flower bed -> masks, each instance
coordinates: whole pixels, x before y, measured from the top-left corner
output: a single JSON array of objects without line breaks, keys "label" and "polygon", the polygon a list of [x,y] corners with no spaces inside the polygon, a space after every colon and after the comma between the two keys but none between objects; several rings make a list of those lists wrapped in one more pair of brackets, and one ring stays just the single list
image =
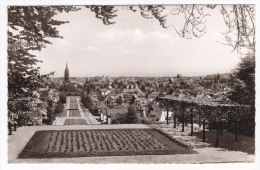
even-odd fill
[{"label": "flower bed", "polygon": [[19,155],[19,158],[51,158],[74,157],[99,156],[113,156],[136,155],[155,155],[178,154],[190,154],[195,153],[193,150],[185,146],[171,138],[165,134],[155,129],[97,129],[95,130],[74,130],[52,131],[37,131],[33,136]]},{"label": "flower bed", "polygon": [[69,110],[69,117],[81,117],[79,110]]},{"label": "flower bed", "polygon": [[77,110],[78,108],[78,104],[72,103],[70,103],[69,108],[71,110]]},{"label": "flower bed", "polygon": [[70,103],[78,104],[77,103],[77,98],[75,97],[70,97]]},{"label": "flower bed", "polygon": [[67,119],[64,121],[64,125],[86,125],[87,123],[85,119]]}]

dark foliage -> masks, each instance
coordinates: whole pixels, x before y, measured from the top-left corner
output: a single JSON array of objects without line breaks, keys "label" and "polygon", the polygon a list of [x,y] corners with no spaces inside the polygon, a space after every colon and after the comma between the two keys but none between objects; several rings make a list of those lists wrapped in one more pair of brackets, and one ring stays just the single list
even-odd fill
[{"label": "dark foliage", "polygon": [[59,101],[63,104],[67,103],[66,102],[66,97],[65,93],[61,92],[60,91],[59,97]]}]

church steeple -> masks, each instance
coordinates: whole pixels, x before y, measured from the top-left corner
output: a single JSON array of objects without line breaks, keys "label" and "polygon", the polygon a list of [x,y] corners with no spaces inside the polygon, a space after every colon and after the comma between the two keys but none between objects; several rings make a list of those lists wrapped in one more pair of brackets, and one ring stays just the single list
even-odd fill
[{"label": "church steeple", "polygon": [[66,61],[66,67],[64,73],[64,81],[67,82],[69,81],[69,71],[68,66]]}]

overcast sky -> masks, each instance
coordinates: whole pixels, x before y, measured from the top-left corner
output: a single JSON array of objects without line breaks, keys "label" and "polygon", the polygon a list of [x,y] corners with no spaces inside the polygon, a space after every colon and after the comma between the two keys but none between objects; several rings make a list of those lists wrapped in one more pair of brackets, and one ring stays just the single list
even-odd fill
[{"label": "overcast sky", "polygon": [[[216,41],[225,42],[222,32],[226,29],[223,19],[218,9],[211,12],[211,16],[207,20],[207,32],[202,38],[189,40],[179,37],[173,28],[163,29],[159,24],[157,20],[151,19],[144,19],[139,13],[135,13],[119,8],[118,15],[114,20],[117,23],[109,26],[103,25],[102,21],[95,18],[94,14],[87,9],[83,8],[82,10],[75,12],[61,14],[56,18],[69,21],[70,23],[59,26],[60,34],[64,39],[52,39],[53,44],[48,46],[41,51],[36,53],[37,57],[44,62],[39,65],[43,74],[55,71],[57,76],[63,76],[66,62],[67,60],[70,72],[70,76],[99,76],[103,75],[114,76],[176,76],[177,73],[187,76],[195,76],[230,72],[236,65],[240,59],[236,52],[231,52],[231,48]],[[169,25],[174,24],[178,27],[179,23],[184,19],[181,17],[175,17],[168,21]]]}]

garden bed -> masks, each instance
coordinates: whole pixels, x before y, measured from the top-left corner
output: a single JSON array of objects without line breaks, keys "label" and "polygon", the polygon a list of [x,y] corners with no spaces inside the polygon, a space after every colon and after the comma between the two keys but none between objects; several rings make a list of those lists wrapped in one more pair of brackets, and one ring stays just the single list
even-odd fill
[{"label": "garden bed", "polygon": [[69,108],[69,110],[77,110],[78,108],[78,104],[72,103],[70,103]]},{"label": "garden bed", "polygon": [[64,125],[86,125],[87,123],[85,119],[67,119],[64,121]]},{"label": "garden bed", "polygon": [[189,154],[196,153],[191,149],[182,145],[181,143],[177,142],[173,139],[161,132],[155,129],[96,129],[94,130],[74,130],[52,131],[37,131],[33,136],[19,155],[19,158],[64,158],[77,157],[100,156],[115,156],[138,155],[157,155],[180,154]]},{"label": "garden bed", "polygon": [[69,110],[69,117],[81,117],[79,110]]},{"label": "garden bed", "polygon": [[70,97],[70,103],[77,103],[77,98],[75,97]]}]

